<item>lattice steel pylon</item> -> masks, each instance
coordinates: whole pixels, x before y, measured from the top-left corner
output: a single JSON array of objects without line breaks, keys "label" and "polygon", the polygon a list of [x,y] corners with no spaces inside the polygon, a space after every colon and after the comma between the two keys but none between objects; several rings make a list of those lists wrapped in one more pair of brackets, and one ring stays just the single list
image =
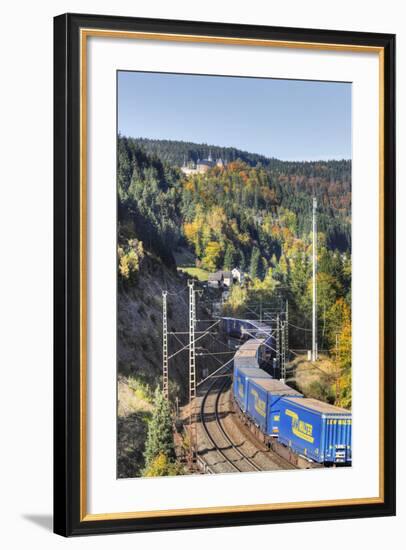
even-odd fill
[{"label": "lattice steel pylon", "polygon": [[288,300],[286,300],[285,321],[285,346],[286,350],[285,355],[285,362],[287,358],[288,363],[289,361],[289,304]]},{"label": "lattice steel pylon", "polygon": [[168,338],[167,315],[167,291],[162,291],[162,297],[163,319],[163,394],[165,399],[169,399],[169,387],[168,364]]},{"label": "lattice steel pylon", "polygon": [[281,365],[280,344],[280,328],[279,313],[276,317],[276,357],[277,365],[279,369],[279,373],[280,373]]},{"label": "lattice steel pylon", "polygon": [[195,416],[196,384],[196,365],[195,342],[196,309],[194,283],[194,281],[188,281],[189,293],[189,393],[190,415],[190,436],[191,458],[193,461],[197,447],[196,419]]},{"label": "lattice steel pylon", "polygon": [[281,324],[281,361],[280,378],[282,382],[285,382],[286,376],[286,344],[285,342],[286,332],[285,328],[286,322],[282,321]]}]

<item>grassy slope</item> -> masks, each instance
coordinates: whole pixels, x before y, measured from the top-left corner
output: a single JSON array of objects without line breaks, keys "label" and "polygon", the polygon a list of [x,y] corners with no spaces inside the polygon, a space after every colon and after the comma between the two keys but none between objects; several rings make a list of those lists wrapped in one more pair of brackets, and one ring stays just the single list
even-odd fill
[{"label": "grassy slope", "polygon": [[174,253],[175,260],[178,267],[178,271],[182,272],[191,277],[197,278],[200,282],[206,282],[208,279],[209,272],[201,268],[196,267],[196,258],[194,254],[188,249],[183,247],[178,250]]},{"label": "grassy slope", "polygon": [[202,282],[206,282],[208,280],[209,272],[201,268],[193,267],[181,267],[177,269],[187,274],[192,277],[196,278],[200,281]]},{"label": "grassy slope", "polygon": [[147,433],[147,423],[151,416],[152,408],[151,402],[139,393],[131,378],[129,381],[126,377],[120,376],[118,382],[118,437],[119,441],[117,463],[117,473],[119,478],[133,477],[138,474],[144,463],[143,456],[144,444]]},{"label": "grassy slope", "polygon": [[315,364],[307,360],[307,356],[299,356],[288,366],[288,376],[287,380],[288,384],[294,386],[307,397],[315,398],[327,402],[334,404],[335,396],[335,371],[334,366],[330,360],[324,356],[320,356],[320,359]]}]

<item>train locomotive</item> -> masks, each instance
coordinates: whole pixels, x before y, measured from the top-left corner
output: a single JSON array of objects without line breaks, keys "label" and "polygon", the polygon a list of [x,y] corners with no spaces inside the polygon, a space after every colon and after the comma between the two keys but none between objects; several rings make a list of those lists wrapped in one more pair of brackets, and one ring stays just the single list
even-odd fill
[{"label": "train locomotive", "polygon": [[232,392],[235,405],[245,421],[261,434],[261,439],[274,449],[286,449],[300,457],[301,462],[323,466],[340,465],[351,465],[352,457],[352,445],[351,441],[352,419],[350,411],[313,399],[307,398],[281,381],[273,377],[261,367],[274,358],[275,344],[271,335],[271,327],[254,321],[223,318],[223,329],[228,335],[246,340],[235,353],[234,359]]}]

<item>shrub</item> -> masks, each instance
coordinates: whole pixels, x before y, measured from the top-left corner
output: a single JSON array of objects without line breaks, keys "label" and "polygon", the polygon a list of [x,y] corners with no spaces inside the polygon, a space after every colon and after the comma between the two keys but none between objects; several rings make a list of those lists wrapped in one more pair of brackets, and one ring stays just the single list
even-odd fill
[{"label": "shrub", "polygon": [[122,246],[118,246],[118,260],[119,264],[118,268],[120,276],[125,280],[129,280],[139,271],[142,260],[144,258],[143,243],[135,239],[130,239],[124,247]]},{"label": "shrub", "polygon": [[152,460],[144,470],[143,475],[146,477],[169,476],[183,475],[185,473],[182,465],[176,462],[170,460],[165,453],[160,453]]}]

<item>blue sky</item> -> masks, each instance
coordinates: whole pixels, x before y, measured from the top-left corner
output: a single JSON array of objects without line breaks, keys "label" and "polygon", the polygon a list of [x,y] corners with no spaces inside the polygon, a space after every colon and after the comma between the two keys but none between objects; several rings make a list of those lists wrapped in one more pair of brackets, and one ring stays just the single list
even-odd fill
[{"label": "blue sky", "polygon": [[345,83],[186,75],[119,71],[118,76],[118,131],[125,136],[189,141],[214,145],[229,146],[285,160],[319,160],[351,158],[351,84]]}]

